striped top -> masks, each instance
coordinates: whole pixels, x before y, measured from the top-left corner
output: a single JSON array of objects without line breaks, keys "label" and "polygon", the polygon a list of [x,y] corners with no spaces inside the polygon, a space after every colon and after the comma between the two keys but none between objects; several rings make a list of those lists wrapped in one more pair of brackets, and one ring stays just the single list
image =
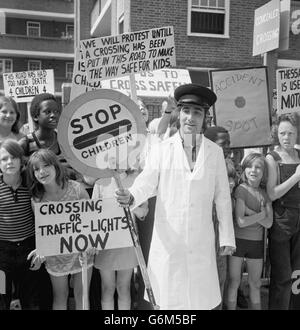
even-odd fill
[{"label": "striped top", "polygon": [[34,214],[32,209],[31,200],[31,196],[27,188],[21,184],[14,192],[3,180],[2,174],[0,176],[0,240],[11,240],[15,241],[17,240],[21,240],[34,235],[35,234],[34,221]]}]

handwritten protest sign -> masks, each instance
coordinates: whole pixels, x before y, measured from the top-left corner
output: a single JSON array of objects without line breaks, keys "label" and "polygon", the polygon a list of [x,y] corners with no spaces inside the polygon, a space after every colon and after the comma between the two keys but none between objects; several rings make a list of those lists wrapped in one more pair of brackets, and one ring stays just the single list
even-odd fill
[{"label": "handwritten protest sign", "polygon": [[115,199],[111,198],[94,200],[82,200],[58,202],[38,203],[34,204],[35,217],[36,245],[38,254],[45,256],[68,254],[76,252],[82,252],[92,247],[99,250],[128,247],[133,245],[128,227],[126,218],[122,209],[117,206]]},{"label": "handwritten protest sign", "polygon": [[280,35],[279,36],[280,26],[280,0],[273,0],[255,10],[254,24],[253,41],[253,56],[255,56],[278,48]]},{"label": "handwritten protest sign", "polygon": [[157,28],[148,30],[125,33],[120,35],[83,40],[79,43],[85,63],[85,68],[88,82],[93,83],[100,80],[123,76],[144,71],[152,71],[175,66],[176,60],[175,56],[174,33],[172,25],[167,27]]},{"label": "handwritten protest sign", "polygon": [[283,69],[276,70],[277,86],[277,108],[278,114],[297,112],[300,112],[300,68],[287,68]]},{"label": "handwritten protest sign", "polygon": [[[138,96],[149,97],[168,97],[170,94],[173,95],[176,88],[181,85],[191,83],[191,79],[188,70],[180,69],[161,69],[161,70],[142,72],[135,74],[136,91]],[[114,89],[124,93],[128,95],[130,92],[130,82],[128,77],[121,77],[117,78],[101,81],[102,88]]]},{"label": "handwritten protest sign", "polygon": [[140,110],[136,103],[127,96],[119,92],[105,89],[101,89],[94,91],[90,91],[77,97],[66,106],[60,117],[58,125],[58,140],[69,163],[77,170],[81,173],[97,178],[102,177],[111,177],[110,162],[111,159],[118,159],[119,168],[126,169],[133,166],[142,148],[145,141],[146,127]]},{"label": "handwritten protest sign", "polygon": [[101,84],[100,80],[93,83],[88,82],[86,73],[85,64],[82,54],[78,48],[75,53],[75,57],[73,71],[72,81],[72,85],[70,95],[70,101],[71,101],[78,96],[88,91],[99,89],[101,88]]},{"label": "handwritten protest sign", "polygon": [[26,102],[31,102],[34,96],[40,94],[45,93],[49,93],[54,94],[55,91],[54,86],[54,72],[51,68],[51,70],[25,71],[21,72],[3,73],[3,79],[5,95],[15,98],[14,99],[17,103]]},{"label": "handwritten protest sign", "polygon": [[257,147],[271,144],[270,135],[270,113],[266,67],[260,67],[258,68],[235,69],[227,70],[214,70],[210,72],[211,85],[213,90],[217,96],[217,100],[214,106],[214,111],[217,125],[222,126],[229,131],[231,142],[231,148]]},{"label": "handwritten protest sign", "polygon": [[[174,91],[179,85],[191,83],[191,79],[188,70],[182,69],[174,69],[166,68],[161,70],[141,72],[134,75],[137,95],[143,97],[167,97],[174,94]],[[127,95],[131,93],[130,79],[128,76],[122,77],[116,77],[116,78],[99,81],[92,84],[87,81],[84,67],[85,63],[82,61],[75,61],[76,65],[74,67],[74,71],[72,85],[70,100],[72,100],[78,96],[88,91],[104,88],[117,90]]]}]

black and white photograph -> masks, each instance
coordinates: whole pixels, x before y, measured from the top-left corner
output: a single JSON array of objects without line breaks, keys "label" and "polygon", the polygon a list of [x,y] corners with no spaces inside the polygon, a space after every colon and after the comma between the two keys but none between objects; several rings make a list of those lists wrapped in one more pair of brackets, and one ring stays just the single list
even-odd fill
[{"label": "black and white photograph", "polygon": [[0,311],[19,310],[27,311],[84,310],[100,315],[99,324],[116,327],[162,326],[197,327],[202,323],[200,311],[259,310],[300,310],[300,0],[0,0]]}]

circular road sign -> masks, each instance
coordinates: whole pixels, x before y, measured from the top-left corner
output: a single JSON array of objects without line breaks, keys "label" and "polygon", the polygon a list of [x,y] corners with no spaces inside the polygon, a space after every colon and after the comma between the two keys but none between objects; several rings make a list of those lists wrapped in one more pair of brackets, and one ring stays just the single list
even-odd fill
[{"label": "circular road sign", "polygon": [[83,175],[87,175],[95,178],[108,177],[112,177],[112,162],[116,162],[119,169],[127,169],[130,165],[129,160],[133,163],[141,151],[145,140],[146,130],[146,126],[139,108],[137,104],[126,95],[117,91],[106,89],[99,89],[101,90],[90,91],[77,97],[68,104],[64,109],[59,120],[58,127],[58,141],[66,158],[70,165]]}]

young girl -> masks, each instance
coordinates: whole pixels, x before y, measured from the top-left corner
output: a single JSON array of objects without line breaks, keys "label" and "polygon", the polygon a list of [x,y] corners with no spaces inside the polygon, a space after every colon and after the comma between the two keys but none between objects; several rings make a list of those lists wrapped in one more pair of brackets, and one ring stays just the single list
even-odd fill
[{"label": "young girl", "polygon": [[6,288],[5,303],[7,310],[9,308],[12,296],[12,282],[14,286],[16,298],[20,299],[22,309],[36,309],[38,296],[37,287],[36,274],[30,270],[30,265],[27,261],[27,256],[35,247],[34,215],[31,204],[31,196],[26,186],[22,171],[23,165],[23,151],[16,141],[11,139],[7,139],[0,145],[0,231],[0,270],[5,273],[6,281]]},{"label": "young girl", "polygon": [[248,274],[250,301],[252,309],[261,309],[260,289],[261,283],[260,279],[263,265],[263,228],[270,228],[273,220],[273,213],[271,203],[265,190],[267,178],[267,166],[264,155],[257,153],[252,153],[245,158],[242,164],[242,171],[241,184],[235,189],[235,221],[236,251],[229,259],[229,276],[227,308],[232,310],[236,309],[237,293],[240,284],[243,259],[246,258]]},{"label": "young girl", "polygon": [[[88,194],[79,182],[68,180],[65,174],[65,169],[56,156],[52,151],[45,149],[40,149],[32,154],[27,165],[28,180],[33,197],[33,202],[66,201],[84,199],[89,199]],[[73,253],[64,255],[50,256],[45,258],[45,265],[51,279],[53,294],[53,310],[62,310],[67,309],[68,289],[68,275],[73,274],[74,291],[75,305],[77,310],[82,309],[82,280],[81,276],[82,268],[80,262],[80,253]],[[91,277],[93,261],[93,256],[89,253],[88,260],[88,285],[89,287]]]},{"label": "young girl", "polygon": [[[133,270],[138,264],[135,252],[134,247],[128,247],[126,248],[120,248],[98,251],[98,253],[95,257],[94,266],[100,271],[101,279],[101,300],[102,310],[114,310],[114,295],[116,288],[118,295],[118,310],[130,310],[131,304],[131,296],[130,287]],[[112,198],[117,187],[113,178],[108,178],[97,181],[94,187],[92,199],[102,198]],[[134,181],[138,173],[132,169],[127,171],[120,171],[120,178],[124,187],[130,187]],[[134,215],[142,221],[148,213],[148,203],[146,202],[134,210]]]},{"label": "young girl", "polygon": [[20,140],[24,135],[19,132],[19,122],[20,114],[18,110],[18,105],[13,99],[0,94],[0,143],[7,139]]}]

